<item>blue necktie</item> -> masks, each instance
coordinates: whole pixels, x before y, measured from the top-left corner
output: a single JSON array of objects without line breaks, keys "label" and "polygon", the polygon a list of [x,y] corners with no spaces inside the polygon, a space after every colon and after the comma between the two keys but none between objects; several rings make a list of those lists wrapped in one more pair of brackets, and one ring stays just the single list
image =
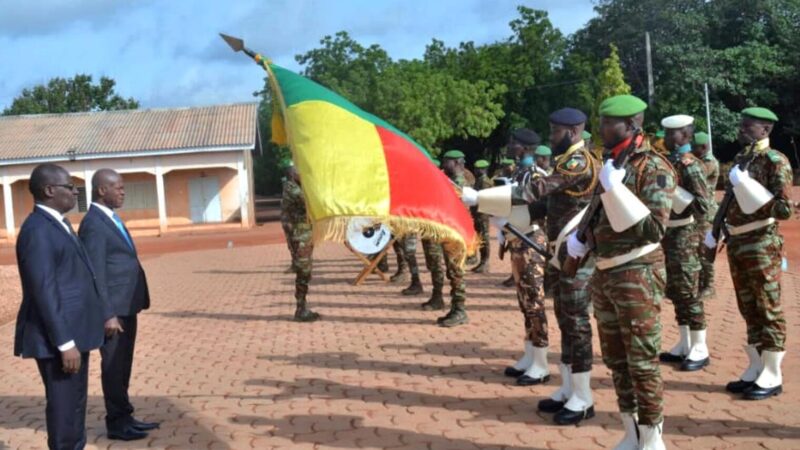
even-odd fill
[{"label": "blue necktie", "polygon": [[113,213],[112,217],[116,225],[120,232],[123,236],[128,244],[131,248],[132,249],[134,248],[133,244],[119,216],[115,213]]}]

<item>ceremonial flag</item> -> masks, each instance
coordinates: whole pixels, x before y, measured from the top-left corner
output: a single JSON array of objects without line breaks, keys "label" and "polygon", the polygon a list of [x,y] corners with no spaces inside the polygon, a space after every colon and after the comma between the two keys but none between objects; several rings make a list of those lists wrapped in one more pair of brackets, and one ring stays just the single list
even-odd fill
[{"label": "ceremonial flag", "polygon": [[395,236],[411,233],[440,242],[451,241],[472,254],[477,243],[471,215],[462,202],[455,186],[433,163],[427,151],[408,136],[385,121],[362,110],[341,96],[306,78],[270,62],[256,55],[256,59],[268,71],[274,107],[272,126],[273,142],[290,147],[301,181],[316,239],[344,241],[348,221],[352,217],[366,217],[388,225]]}]

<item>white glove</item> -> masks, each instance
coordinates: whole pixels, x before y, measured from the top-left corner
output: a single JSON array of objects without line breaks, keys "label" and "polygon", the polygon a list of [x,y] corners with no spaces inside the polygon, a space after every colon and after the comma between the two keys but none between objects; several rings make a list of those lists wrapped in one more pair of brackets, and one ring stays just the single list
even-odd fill
[{"label": "white glove", "polygon": [[580,242],[577,237],[576,230],[568,236],[567,241],[567,251],[569,256],[575,258],[580,259],[584,257],[588,252],[588,248],[585,244]]},{"label": "white glove", "polygon": [[715,249],[717,246],[717,242],[715,238],[713,236],[711,231],[707,231],[705,235],[704,241],[704,245],[710,249]]},{"label": "white glove", "polygon": [[744,171],[740,170],[738,165],[735,165],[729,173],[729,178],[733,186],[736,187],[750,177],[748,171]]},{"label": "white glove", "polygon": [[606,192],[613,190],[616,186],[621,186],[626,173],[625,169],[616,169],[613,164],[613,159],[608,159],[602,168],[599,175],[599,179],[603,187]]},{"label": "white glove", "polygon": [[464,204],[470,207],[477,206],[478,202],[478,191],[468,186],[462,187],[462,192],[461,199]]},{"label": "white glove", "polygon": [[502,230],[503,228],[508,222],[507,218],[504,217],[492,216],[490,218],[490,223],[494,225],[497,229]]}]

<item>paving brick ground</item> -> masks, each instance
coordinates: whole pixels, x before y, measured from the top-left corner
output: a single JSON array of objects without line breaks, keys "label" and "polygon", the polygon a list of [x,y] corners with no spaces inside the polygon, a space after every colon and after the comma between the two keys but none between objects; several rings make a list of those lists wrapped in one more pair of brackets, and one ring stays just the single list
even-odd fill
[{"label": "paving brick ground", "polygon": [[[535,404],[558,385],[556,346],[550,358],[553,380],[543,387],[516,387],[500,373],[519,354],[522,322],[512,290],[496,287],[508,272],[507,266],[494,262],[493,273],[468,277],[470,325],[445,330],[432,325],[437,314],[418,310],[417,305],[425,299],[398,296],[401,285],[384,285],[373,279],[358,288],[350,285],[360,264],[342,246],[326,245],[318,250],[310,299],[325,320],[310,325],[291,322],[293,280],[283,272],[289,263],[285,245],[268,245],[161,255],[145,259],[153,296],[153,308],[141,316],[139,343],[131,393],[140,418],[163,423],[146,441],[124,443],[105,440],[97,354],[92,354],[88,426],[89,448],[234,449],[306,448],[509,449],[576,449],[611,448],[622,435],[609,373],[600,363],[597,347],[593,383],[598,417],[577,428],[551,426],[549,415],[537,414]],[[744,324],[738,315],[727,270],[719,270],[717,297],[708,304],[712,365],[702,373],[686,374],[664,366],[666,385],[666,439],[670,449],[800,449],[800,363],[794,351],[785,358],[785,394],[769,401],[746,402],[724,392],[724,383],[737,377],[743,367]],[[13,322],[0,328],[0,448],[41,449],[45,443],[43,390],[33,362],[11,357],[13,326]],[[783,281],[791,350],[800,336],[800,277],[790,272]],[[664,307],[665,348],[676,338],[671,304]],[[551,342],[558,343],[558,330],[550,314]],[[727,267],[723,257],[717,269]]]}]

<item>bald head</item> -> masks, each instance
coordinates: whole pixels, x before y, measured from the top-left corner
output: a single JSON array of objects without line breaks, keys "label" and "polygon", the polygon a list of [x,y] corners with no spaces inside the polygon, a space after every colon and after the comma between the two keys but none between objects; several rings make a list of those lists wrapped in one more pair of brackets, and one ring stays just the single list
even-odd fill
[{"label": "bald head", "polygon": [[93,201],[101,204],[111,209],[116,209],[122,207],[125,195],[124,184],[121,175],[111,169],[105,168],[97,171],[92,178],[92,195]]}]

